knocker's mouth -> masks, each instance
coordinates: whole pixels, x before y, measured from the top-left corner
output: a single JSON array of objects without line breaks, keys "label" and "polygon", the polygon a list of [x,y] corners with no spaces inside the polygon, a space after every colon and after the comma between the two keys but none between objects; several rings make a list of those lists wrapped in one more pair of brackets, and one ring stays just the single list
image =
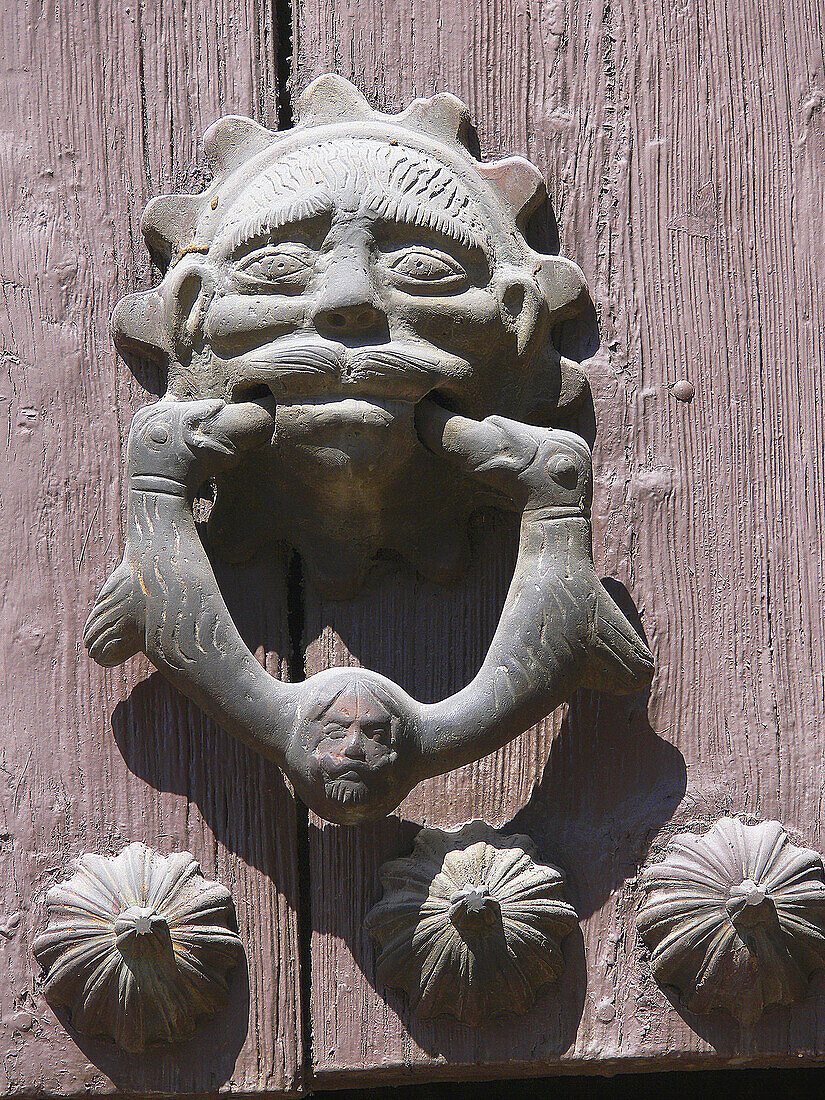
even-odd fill
[{"label": "knocker's mouth", "polygon": [[471,364],[430,345],[397,341],[354,347],[305,334],[282,338],[232,362],[242,376],[232,389],[232,401],[273,401],[276,407],[273,443],[278,455],[277,461],[289,469],[289,478],[323,489],[327,504],[374,496],[373,480],[391,478],[408,462],[419,443],[414,422],[415,405],[450,380],[469,374]]},{"label": "knocker's mouth", "polygon": [[363,782],[363,773],[353,768],[350,768],[342,772],[333,772],[329,773],[331,778],[338,780],[343,780],[355,782]]},{"label": "knocker's mouth", "polygon": [[322,781],[326,799],[343,807],[355,804],[361,804],[371,800],[374,796],[373,785],[377,773],[384,770],[359,761],[337,762],[328,757],[321,757],[318,762],[319,768],[319,776]]},{"label": "knocker's mouth", "polygon": [[391,428],[399,417],[406,420],[410,418],[411,402],[366,395],[354,397],[343,394],[309,398],[279,406],[289,418],[292,431],[316,431],[323,434],[333,434],[341,428],[381,435]]}]

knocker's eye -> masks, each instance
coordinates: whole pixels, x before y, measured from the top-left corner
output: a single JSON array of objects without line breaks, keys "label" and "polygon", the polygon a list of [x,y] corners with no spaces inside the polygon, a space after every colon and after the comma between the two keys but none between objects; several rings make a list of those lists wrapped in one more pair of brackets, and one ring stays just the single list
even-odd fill
[{"label": "knocker's eye", "polygon": [[391,739],[391,730],[384,724],[378,724],[373,726],[367,725],[362,727],[363,734],[376,743],[386,748],[389,747]]},{"label": "knocker's eye", "polygon": [[336,723],[328,723],[323,728],[323,733],[326,738],[333,739],[339,739],[344,737],[346,731],[343,727]]},{"label": "knocker's eye", "polygon": [[392,280],[400,288],[411,293],[433,294],[450,292],[454,293],[464,288],[468,281],[467,274],[462,266],[452,257],[436,249],[417,246],[395,252],[389,256],[387,262]]},{"label": "knocker's eye", "polygon": [[271,245],[256,251],[244,259],[234,270],[233,277],[237,290],[248,293],[297,293],[305,289],[314,267],[314,254],[305,246],[286,242],[278,245]]},{"label": "knocker's eye", "polygon": [[153,449],[158,449],[165,446],[169,441],[169,431],[159,419],[155,418],[150,420],[144,431],[144,441]]}]

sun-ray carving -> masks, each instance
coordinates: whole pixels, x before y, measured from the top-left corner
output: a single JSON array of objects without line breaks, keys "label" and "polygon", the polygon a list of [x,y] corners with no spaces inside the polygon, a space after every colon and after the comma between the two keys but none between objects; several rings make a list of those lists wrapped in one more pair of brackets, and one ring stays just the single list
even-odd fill
[{"label": "sun-ray carving", "polygon": [[672,840],[662,861],[648,868],[640,880],[646,894],[637,914],[637,926],[650,952],[650,968],[659,985],[676,987],[683,1007],[698,1014],[723,1008],[745,1025],[755,1022],[769,1005],[789,1005],[803,998],[811,974],[825,967],[825,886],[822,859],[816,852],[793,845],[779,821],[748,825],[735,818],[722,818],[705,834],[681,833]]},{"label": "sun-ray carving", "polygon": [[186,852],[165,857],[139,843],[132,843],[113,858],[87,853],[79,858],[74,876],[48,891],[49,926],[32,944],[32,951],[43,971],[43,992],[51,1004],[68,1009],[73,1029],[84,1035],[107,1035],[127,1052],[139,1052],[154,1044],[182,1041],[191,1035],[199,1017],[213,1015],[222,1007],[229,990],[229,975],[244,954],[235,926],[234,908],[227,888],[204,878],[194,857]]}]

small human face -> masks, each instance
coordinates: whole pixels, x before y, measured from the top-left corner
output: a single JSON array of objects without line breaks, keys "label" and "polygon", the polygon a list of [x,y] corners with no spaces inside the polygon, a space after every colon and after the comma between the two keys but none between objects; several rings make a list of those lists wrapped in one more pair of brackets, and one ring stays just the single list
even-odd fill
[{"label": "small human face", "polygon": [[366,685],[354,683],[344,688],[327,709],[313,720],[309,734],[311,759],[310,770],[324,783],[326,797],[345,806],[365,802],[370,798],[373,788],[385,782],[397,756],[394,746],[398,718],[390,713]]}]

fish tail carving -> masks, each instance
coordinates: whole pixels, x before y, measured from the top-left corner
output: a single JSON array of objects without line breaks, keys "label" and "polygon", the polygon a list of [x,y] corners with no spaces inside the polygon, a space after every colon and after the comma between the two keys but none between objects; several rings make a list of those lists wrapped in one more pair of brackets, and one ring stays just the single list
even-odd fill
[{"label": "fish tail carving", "polygon": [[590,668],[586,686],[594,690],[618,694],[624,694],[642,689],[649,685],[654,671],[653,655],[645,642],[600,583],[598,587],[594,626],[590,642]]},{"label": "fish tail carving", "polygon": [[143,597],[136,594],[137,577],[128,559],[124,558],[107,580],[97,598],[85,625],[83,636],[84,644],[90,655],[97,663],[105,667],[117,666],[140,651],[144,645],[138,622]]}]

